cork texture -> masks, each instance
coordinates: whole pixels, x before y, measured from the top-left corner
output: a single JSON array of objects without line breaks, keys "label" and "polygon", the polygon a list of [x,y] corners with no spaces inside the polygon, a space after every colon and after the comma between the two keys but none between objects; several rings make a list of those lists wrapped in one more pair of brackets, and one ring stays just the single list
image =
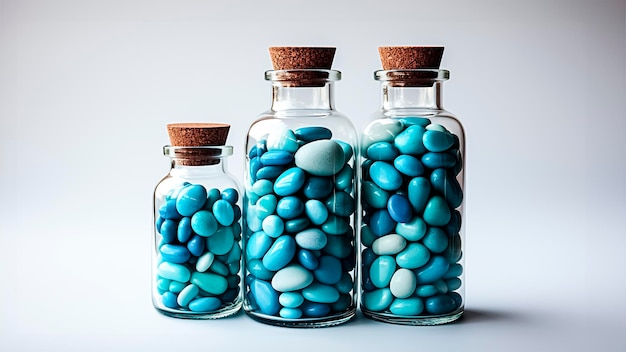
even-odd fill
[{"label": "cork texture", "polygon": [[336,48],[332,47],[270,47],[269,50],[274,70],[314,69],[322,69],[331,70]]},{"label": "cork texture", "polygon": [[167,128],[171,145],[177,147],[190,147],[192,148],[176,150],[175,155],[179,164],[190,166],[213,165],[220,162],[214,157],[217,151],[209,149],[194,148],[192,147],[215,146],[224,146],[228,136],[230,125],[219,123],[174,123],[167,125]]},{"label": "cork texture", "polygon": [[440,65],[444,49],[444,47],[426,46],[390,46],[388,47],[379,47],[379,53],[382,66],[384,70],[422,69],[438,69]]}]

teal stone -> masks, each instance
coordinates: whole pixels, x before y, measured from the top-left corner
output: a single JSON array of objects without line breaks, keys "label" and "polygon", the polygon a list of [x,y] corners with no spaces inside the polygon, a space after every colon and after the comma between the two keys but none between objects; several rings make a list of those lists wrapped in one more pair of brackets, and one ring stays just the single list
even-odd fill
[{"label": "teal stone", "polygon": [[198,258],[198,259],[195,266],[197,272],[203,272],[207,271],[212,264],[215,258],[214,254],[210,252],[206,252]]},{"label": "teal stone", "polygon": [[444,255],[450,263],[457,263],[461,259],[462,255],[462,248],[461,237],[458,233],[449,238],[449,243],[448,247],[444,253]]},{"label": "teal stone", "polygon": [[443,125],[436,123],[431,123],[425,127],[427,131],[428,130],[443,132],[448,132],[448,131]]},{"label": "teal stone", "polygon": [[191,311],[200,313],[203,312],[210,312],[215,310],[219,308],[221,304],[220,298],[212,297],[199,297],[191,301],[188,306]]},{"label": "teal stone", "polygon": [[344,152],[340,145],[331,140],[317,140],[304,145],[295,153],[295,165],[310,174],[317,176],[331,176],[337,174],[344,166]]},{"label": "teal stone", "polygon": [[220,199],[214,203],[212,208],[213,214],[218,223],[223,226],[230,226],[233,222],[235,217],[234,210],[232,204],[226,200]]},{"label": "teal stone", "polygon": [[301,231],[307,228],[310,224],[310,223],[309,219],[301,217],[301,218],[292,219],[285,222],[285,231],[289,233],[296,233]]},{"label": "teal stone", "polygon": [[454,236],[454,235],[459,233],[461,229],[462,222],[462,218],[461,214],[458,210],[454,210],[451,215],[451,218],[449,222],[443,228],[449,236]]},{"label": "teal stone", "polygon": [[209,237],[213,235],[217,231],[218,225],[217,221],[214,216],[210,211],[206,210],[202,210],[195,213],[191,218],[191,227],[196,234],[203,237]]},{"label": "teal stone", "polygon": [[450,172],[445,169],[440,168],[433,171],[430,176],[430,180],[433,190],[442,196],[450,206],[450,208],[454,209],[460,206],[463,200],[463,191],[455,176]]},{"label": "teal stone", "polygon": [[180,292],[177,298],[177,302],[179,306],[184,307],[188,306],[189,303],[197,296],[200,291],[199,287],[193,284],[189,284]]},{"label": "teal stone", "polygon": [[261,220],[265,219],[268,216],[272,214],[276,211],[277,204],[278,202],[276,196],[273,194],[268,194],[259,198],[256,204],[256,217]]},{"label": "teal stone", "polygon": [[170,284],[174,281],[167,279],[166,279],[161,278],[157,279],[157,287],[160,292],[168,291]]},{"label": "teal stone", "polygon": [[256,179],[264,179],[273,180],[277,177],[285,170],[285,166],[282,166],[271,165],[267,166],[260,167],[256,174]]},{"label": "teal stone", "polygon": [[404,125],[401,121],[394,119],[379,119],[370,123],[364,128],[362,138],[362,147],[365,151],[371,144],[378,142],[390,142],[404,129]]},{"label": "teal stone", "polygon": [[455,278],[461,276],[463,272],[463,268],[461,264],[456,263],[456,264],[451,264],[446,274],[444,274],[443,279],[448,279]]},{"label": "teal stone", "polygon": [[344,164],[348,163],[353,156],[354,153],[353,148],[351,145],[343,141],[339,140],[333,140],[342,148],[344,155]]},{"label": "teal stone", "polygon": [[273,191],[273,185],[272,181],[266,179],[262,179],[255,182],[252,186],[252,191],[257,195],[260,197],[269,194]]},{"label": "teal stone", "polygon": [[314,271],[314,276],[317,281],[324,284],[333,285],[339,282],[341,278],[342,274],[342,266],[340,261],[336,258],[332,256],[324,255],[319,258],[319,263],[318,267]]},{"label": "teal stone", "polygon": [[424,303],[419,297],[415,297],[401,299],[399,298],[393,300],[393,301],[389,307],[389,311],[394,314],[400,316],[416,316],[422,314],[424,307]]},{"label": "teal stone", "polygon": [[364,181],[362,185],[362,193],[363,201],[372,207],[377,209],[381,209],[386,208],[388,200],[390,196],[389,192],[385,191],[373,182],[369,181]]},{"label": "teal stone", "polygon": [[369,223],[370,229],[375,236],[380,237],[388,234],[396,227],[397,223],[391,217],[386,209],[382,209],[374,212],[371,217]]},{"label": "teal stone", "polygon": [[179,307],[177,303],[177,297],[174,293],[170,292],[165,292],[162,296],[163,301],[163,305],[169,308],[176,309],[180,308]]},{"label": "teal stone", "polygon": [[260,157],[255,157],[251,158],[248,164],[248,170],[250,178],[254,183],[257,179],[257,175],[262,166],[263,166],[260,160]]},{"label": "teal stone", "polygon": [[296,242],[301,248],[309,250],[319,250],[325,247],[327,243],[327,236],[324,232],[317,228],[310,228],[305,230],[298,233],[295,237]]},{"label": "teal stone", "polygon": [[320,303],[332,303],[336,302],[339,298],[340,294],[333,286],[326,285],[318,283],[313,283],[302,290],[302,294],[305,299],[311,302]]},{"label": "teal stone", "polygon": [[343,312],[347,310],[352,304],[352,299],[351,295],[347,294],[340,294],[340,296],[338,300],[330,305],[333,312]]},{"label": "teal stone", "polygon": [[233,232],[232,227],[220,227],[213,236],[209,237],[206,242],[208,250],[216,255],[222,255],[227,254],[231,250],[233,246],[235,241]]},{"label": "teal stone", "polygon": [[161,217],[165,219],[176,220],[180,219],[183,215],[179,214],[176,208],[176,203],[177,203],[176,199],[170,199],[163,202],[159,208],[159,213]]},{"label": "teal stone", "polygon": [[430,196],[431,186],[430,182],[426,178],[422,177],[414,177],[409,183],[407,188],[408,192],[408,198],[411,205],[414,211],[418,213],[422,213],[425,208]]},{"label": "teal stone", "polygon": [[430,252],[435,253],[442,253],[447,249],[448,245],[448,235],[440,228],[430,226],[427,232],[422,240],[422,242]]},{"label": "teal stone", "polygon": [[341,275],[341,276],[339,280],[334,286],[341,294],[347,294],[351,292],[354,288],[354,282],[349,272],[344,271]]},{"label": "teal stone", "polygon": [[445,280],[446,286],[447,284],[448,291],[452,291],[456,290],[460,288],[462,284],[462,281],[458,278],[451,278],[453,279],[449,279]]},{"label": "teal stone", "polygon": [[192,216],[196,212],[200,210],[204,205],[207,198],[207,192],[205,188],[201,185],[188,185],[181,190],[176,200],[176,209],[179,214],[183,216]]},{"label": "teal stone", "polygon": [[206,243],[206,238],[198,235],[193,235],[189,241],[187,243],[187,248],[193,256],[200,256],[204,252]]},{"label": "teal stone", "polygon": [[203,273],[197,272],[191,273],[191,283],[197,286],[202,290],[212,295],[220,295],[226,291],[228,287],[228,283],[226,279],[222,276],[212,273],[207,272]]},{"label": "teal stone", "polygon": [[323,199],[328,196],[332,192],[333,188],[333,180],[329,177],[321,177],[311,176],[306,179],[302,188],[304,194],[306,198],[311,199]]},{"label": "teal stone", "polygon": [[341,259],[347,258],[354,255],[354,247],[352,244],[352,236],[328,236],[327,241],[327,245],[323,248],[322,252],[335,257]]},{"label": "teal stone", "polygon": [[407,243],[405,238],[397,234],[387,234],[375,240],[372,245],[372,249],[376,255],[394,255],[402,251],[406,247]]},{"label": "teal stone", "polygon": [[399,298],[407,298],[411,296],[415,291],[417,282],[415,275],[411,270],[403,268],[399,268],[393,275],[390,282],[389,287],[391,292],[394,297]]},{"label": "teal stone", "polygon": [[274,290],[269,282],[259,279],[255,279],[249,284],[250,290],[250,294],[254,297],[254,301],[258,307],[261,313],[271,315],[277,315],[281,307],[278,300],[279,295],[277,291]]},{"label": "teal stone", "polygon": [[276,271],[286,266],[294,257],[296,250],[296,243],[293,237],[286,235],[282,235],[276,239],[265,255],[262,260],[263,265],[270,271]]},{"label": "teal stone", "polygon": [[448,168],[454,166],[456,163],[456,155],[446,152],[429,152],[421,156],[421,160],[422,164],[428,168],[432,169],[441,168]]},{"label": "teal stone", "polygon": [[416,289],[416,295],[420,297],[429,297],[434,295],[438,293],[437,289],[434,285],[430,284],[425,284],[427,285],[418,285]]},{"label": "teal stone", "polygon": [[419,241],[426,234],[427,228],[426,224],[421,217],[415,215],[409,222],[403,223],[398,223],[395,228],[395,232],[400,235],[404,237],[408,241]]},{"label": "teal stone", "polygon": [[307,216],[314,225],[321,225],[327,221],[329,213],[327,208],[325,204],[318,200],[314,199],[309,199],[305,204],[305,212]]},{"label": "teal stone", "polygon": [[415,269],[419,268],[423,266],[429,261],[430,257],[430,253],[424,245],[420,243],[409,243],[406,248],[396,255],[396,262],[400,267],[410,269]]},{"label": "teal stone", "polygon": [[306,143],[311,142],[316,140],[331,139],[332,137],[332,133],[330,129],[324,127],[318,126],[308,126],[299,128],[294,131],[296,138]]},{"label": "teal stone", "polygon": [[425,127],[431,124],[431,120],[427,118],[423,117],[404,117],[399,119],[405,126],[418,125],[424,127]]},{"label": "teal stone", "polygon": [[260,140],[255,144],[253,144],[248,153],[248,158],[253,158],[259,156],[259,157],[264,153],[267,151],[267,145],[266,140]]},{"label": "teal stone", "polygon": [[296,254],[298,262],[304,267],[307,269],[312,270],[316,269],[319,264],[317,257],[313,252],[306,249],[299,249]]},{"label": "teal stone", "polygon": [[292,162],[294,158],[293,154],[287,151],[283,150],[273,150],[265,153],[261,156],[260,160],[262,164],[267,166],[274,165],[287,165]]},{"label": "teal stone", "polygon": [[442,152],[452,147],[455,141],[454,137],[451,133],[435,130],[427,130],[423,135],[422,139],[423,145],[428,151],[435,152]]},{"label": "teal stone", "polygon": [[191,218],[189,217],[184,217],[179,221],[177,231],[177,238],[179,242],[183,243],[188,241],[191,237],[192,233],[191,222]]},{"label": "teal stone", "polygon": [[365,309],[371,311],[376,312],[380,312],[385,310],[389,307],[392,302],[394,298],[389,288],[383,288],[375,290],[368,292],[364,292],[362,296],[362,304]]},{"label": "teal stone", "polygon": [[239,199],[239,193],[236,189],[232,188],[225,188],[221,193],[221,199],[228,201],[232,206],[236,205],[236,204]]},{"label": "teal stone", "polygon": [[191,256],[191,254],[185,246],[172,244],[163,244],[159,249],[162,259],[167,262],[176,263],[180,264],[187,262]]},{"label": "teal stone", "polygon": [[187,284],[186,282],[172,281],[171,280],[169,287],[169,291],[173,292],[174,293],[180,293],[184,288]]},{"label": "teal stone", "polygon": [[330,312],[331,308],[328,304],[318,303],[306,301],[299,309],[303,312],[303,316],[310,318],[319,318],[327,316]]},{"label": "teal stone", "polygon": [[427,264],[415,270],[417,281],[419,284],[432,283],[442,278],[444,274],[448,271],[449,267],[449,263],[447,259],[440,255],[432,256]]},{"label": "teal stone", "polygon": [[246,268],[250,274],[259,279],[265,280],[269,280],[274,276],[274,272],[269,270],[263,265],[262,260],[258,259],[252,259],[247,262]]},{"label": "teal stone", "polygon": [[395,221],[399,223],[405,223],[410,221],[412,217],[412,207],[407,197],[401,194],[393,194],[389,199],[387,205],[387,209],[391,218]]},{"label": "teal stone", "polygon": [[338,216],[347,217],[354,213],[355,209],[355,201],[353,197],[349,194],[343,191],[337,191],[332,193],[325,201],[325,204],[330,213],[334,214]]},{"label": "teal stone", "polygon": [[189,281],[191,274],[189,270],[184,265],[173,263],[167,262],[163,262],[158,266],[157,271],[158,275],[163,278],[184,283]]},{"label": "teal stone", "polygon": [[257,216],[258,214],[258,206],[255,206],[249,205],[245,208],[246,224],[248,229],[247,230],[254,232],[262,230],[262,219],[261,219]]},{"label": "teal stone", "polygon": [[366,156],[370,159],[377,161],[390,161],[394,159],[398,156],[398,151],[394,145],[387,142],[377,142],[372,144],[367,148],[366,152]]},{"label": "teal stone", "polygon": [[272,238],[276,238],[283,234],[284,230],[284,221],[277,215],[270,215],[264,219],[262,223],[262,228],[265,233]]},{"label": "teal stone", "polygon": [[304,204],[300,198],[293,196],[288,196],[283,198],[279,201],[276,208],[277,215],[286,220],[293,219],[301,215],[305,208]]},{"label": "teal stone", "polygon": [[360,239],[361,237],[361,243],[366,247],[371,247],[373,243],[377,238],[372,232],[368,225],[363,225],[361,228],[361,234]]},{"label": "teal stone", "polygon": [[444,314],[453,312],[454,310],[458,308],[457,304],[453,298],[447,295],[436,295],[426,299],[425,306],[426,311],[431,314],[436,315]]},{"label": "teal stone", "polygon": [[371,166],[369,170],[369,174],[372,180],[377,185],[381,188],[388,191],[394,191],[398,189],[402,184],[402,177],[400,173],[390,164],[382,161],[375,161]]},{"label": "teal stone", "polygon": [[326,233],[330,235],[343,235],[348,231],[350,227],[348,218],[335,216],[337,215],[330,214],[326,222],[322,226],[322,230]]},{"label": "teal stone", "polygon": [[303,314],[301,310],[297,308],[287,308],[285,307],[280,309],[279,314],[280,317],[286,319],[297,319],[301,318]]},{"label": "teal stone", "polygon": [[299,265],[295,264],[283,268],[277,271],[271,281],[271,284],[275,291],[281,292],[296,291],[304,288],[308,286],[312,283],[314,278],[311,272]]},{"label": "teal stone", "polygon": [[346,191],[349,193],[352,186],[354,178],[355,178],[353,169],[350,165],[346,164],[339,172],[335,177],[334,182],[335,187],[337,190]]},{"label": "teal stone", "polygon": [[425,133],[425,128],[419,125],[411,125],[395,137],[394,144],[401,154],[407,154],[415,156],[423,154],[426,150],[424,145],[422,141]]},{"label": "teal stone", "polygon": [[276,180],[274,184],[274,193],[280,196],[288,196],[293,194],[297,192],[303,185],[305,181],[305,175],[303,170],[297,167],[293,167],[283,172]]},{"label": "teal stone", "polygon": [[425,222],[429,225],[434,226],[444,226],[450,221],[451,217],[451,212],[450,208],[447,203],[442,197],[438,196],[433,196],[427,203],[423,213],[423,218]]},{"label": "teal stone", "polygon": [[207,191],[207,198],[203,208],[205,210],[212,210],[212,208],[214,204],[217,200],[221,199],[221,194],[220,190],[216,188],[213,188]]},{"label": "teal stone", "polygon": [[293,131],[289,129],[285,128],[281,128],[277,130],[270,133],[267,139],[267,151],[276,150],[281,150],[289,152],[294,153],[298,150],[298,142],[296,137]]},{"label": "teal stone", "polygon": [[369,275],[372,283],[375,287],[380,288],[388,287],[391,280],[396,269],[396,264],[395,260],[392,256],[384,255],[377,258],[371,265]]},{"label": "teal stone", "polygon": [[284,292],[279,295],[279,302],[283,307],[290,308],[295,308],[299,307],[304,301],[304,298],[301,293],[297,292]]},{"label": "teal stone", "polygon": [[422,175],[424,172],[424,168],[421,162],[415,156],[403,154],[394,159],[393,163],[395,168],[401,173],[410,177],[414,177]]}]

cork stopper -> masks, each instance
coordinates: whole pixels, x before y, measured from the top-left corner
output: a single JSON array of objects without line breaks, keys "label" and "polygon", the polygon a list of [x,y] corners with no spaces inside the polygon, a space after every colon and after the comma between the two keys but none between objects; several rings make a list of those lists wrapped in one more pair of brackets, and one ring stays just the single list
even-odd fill
[{"label": "cork stopper", "polygon": [[311,70],[313,71],[293,72],[281,72],[276,76],[276,80],[285,82],[287,86],[323,86],[324,82],[329,76],[327,72],[314,71],[317,70],[331,70],[332,64],[336,50],[334,47],[270,47],[269,51],[274,71],[285,70],[285,71],[294,70]]},{"label": "cork stopper", "polygon": [[192,148],[196,147],[224,146],[227,140],[230,124],[214,123],[173,123],[167,125],[170,142],[172,147],[190,147],[188,148],[175,148],[174,156],[179,159],[179,164],[193,166],[217,164],[219,161],[214,158],[221,153],[218,148]]},{"label": "cork stopper", "polygon": [[[379,47],[379,54],[383,69],[384,70],[392,71],[386,73],[386,78],[392,86],[433,86],[432,80],[438,76],[436,70],[439,70],[444,48],[435,46],[389,46],[387,47]],[[413,70],[425,70],[423,71],[411,71]]]}]

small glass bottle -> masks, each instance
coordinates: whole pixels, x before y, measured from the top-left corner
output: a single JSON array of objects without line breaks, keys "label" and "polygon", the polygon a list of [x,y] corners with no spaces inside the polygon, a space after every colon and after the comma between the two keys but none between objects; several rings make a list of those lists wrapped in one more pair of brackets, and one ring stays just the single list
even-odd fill
[{"label": "small glass bottle", "polygon": [[241,276],[240,264],[241,256],[241,212],[239,192],[240,188],[235,178],[226,171],[226,158],[233,154],[232,146],[224,146],[230,126],[226,124],[194,123],[167,124],[171,144],[163,148],[165,156],[171,158],[171,170],[158,184],[154,192],[154,224],[152,254],[152,299],[154,307],[162,314],[178,318],[199,319],[216,319],[234,314],[240,310],[242,303],[240,288]]},{"label": "small glass bottle", "polygon": [[361,309],[366,317],[384,322],[407,325],[433,325],[451,322],[461,317],[464,307],[464,267],[463,258],[464,232],[464,131],[460,122],[442,106],[442,83],[449,78],[449,71],[439,69],[443,47],[380,47],[379,51],[384,70],[375,71],[375,79],[382,83],[382,108],[364,128],[360,137],[361,184],[359,197],[361,204],[359,237],[361,245]]},{"label": "small glass bottle", "polygon": [[358,137],[351,121],[334,109],[333,84],[340,79],[340,72],[330,69],[336,48],[272,47],[270,52],[275,70],[266,71],[265,78],[273,83],[271,110],[260,115],[249,129],[246,144],[246,161],[244,187],[244,309],[249,316],[264,323],[290,327],[325,327],[343,323],[354,317],[356,309],[355,289],[356,259],[354,223],[356,205],[355,194],[355,149]]}]

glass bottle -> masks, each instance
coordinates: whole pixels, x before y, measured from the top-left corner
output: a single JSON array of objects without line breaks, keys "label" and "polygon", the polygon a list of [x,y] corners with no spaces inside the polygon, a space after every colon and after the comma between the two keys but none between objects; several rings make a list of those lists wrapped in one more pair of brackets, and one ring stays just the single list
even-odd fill
[{"label": "glass bottle", "polygon": [[341,78],[340,71],[330,70],[335,48],[274,47],[270,50],[275,70],[266,71],[265,78],[272,82],[272,98],[271,109],[261,114],[250,127],[247,135],[244,184],[244,310],[250,317],[267,324],[291,327],[324,327],[343,323],[354,317],[356,309],[355,290],[356,257],[354,224],[355,200],[355,148],[358,136],[350,120],[334,109],[333,84]]},{"label": "glass bottle", "polygon": [[384,322],[408,325],[435,325],[454,321],[462,315],[464,307],[464,264],[463,260],[464,228],[464,168],[465,139],[463,125],[442,106],[442,83],[449,78],[449,72],[439,68],[443,47],[380,47],[379,51],[384,70],[375,71],[375,78],[382,84],[382,107],[362,130],[359,161],[361,166],[360,201],[361,205],[359,238],[361,247],[361,309],[366,317]]},{"label": "glass bottle", "polygon": [[171,143],[163,148],[164,154],[171,159],[171,170],[157,185],[154,192],[154,222],[152,260],[152,299],[154,307],[162,314],[178,318],[199,319],[213,319],[225,317],[238,312],[242,305],[240,260],[241,256],[241,211],[240,188],[235,178],[227,172],[226,160],[233,152],[232,146],[224,146],[230,125],[220,124],[180,123],[167,125]]}]

